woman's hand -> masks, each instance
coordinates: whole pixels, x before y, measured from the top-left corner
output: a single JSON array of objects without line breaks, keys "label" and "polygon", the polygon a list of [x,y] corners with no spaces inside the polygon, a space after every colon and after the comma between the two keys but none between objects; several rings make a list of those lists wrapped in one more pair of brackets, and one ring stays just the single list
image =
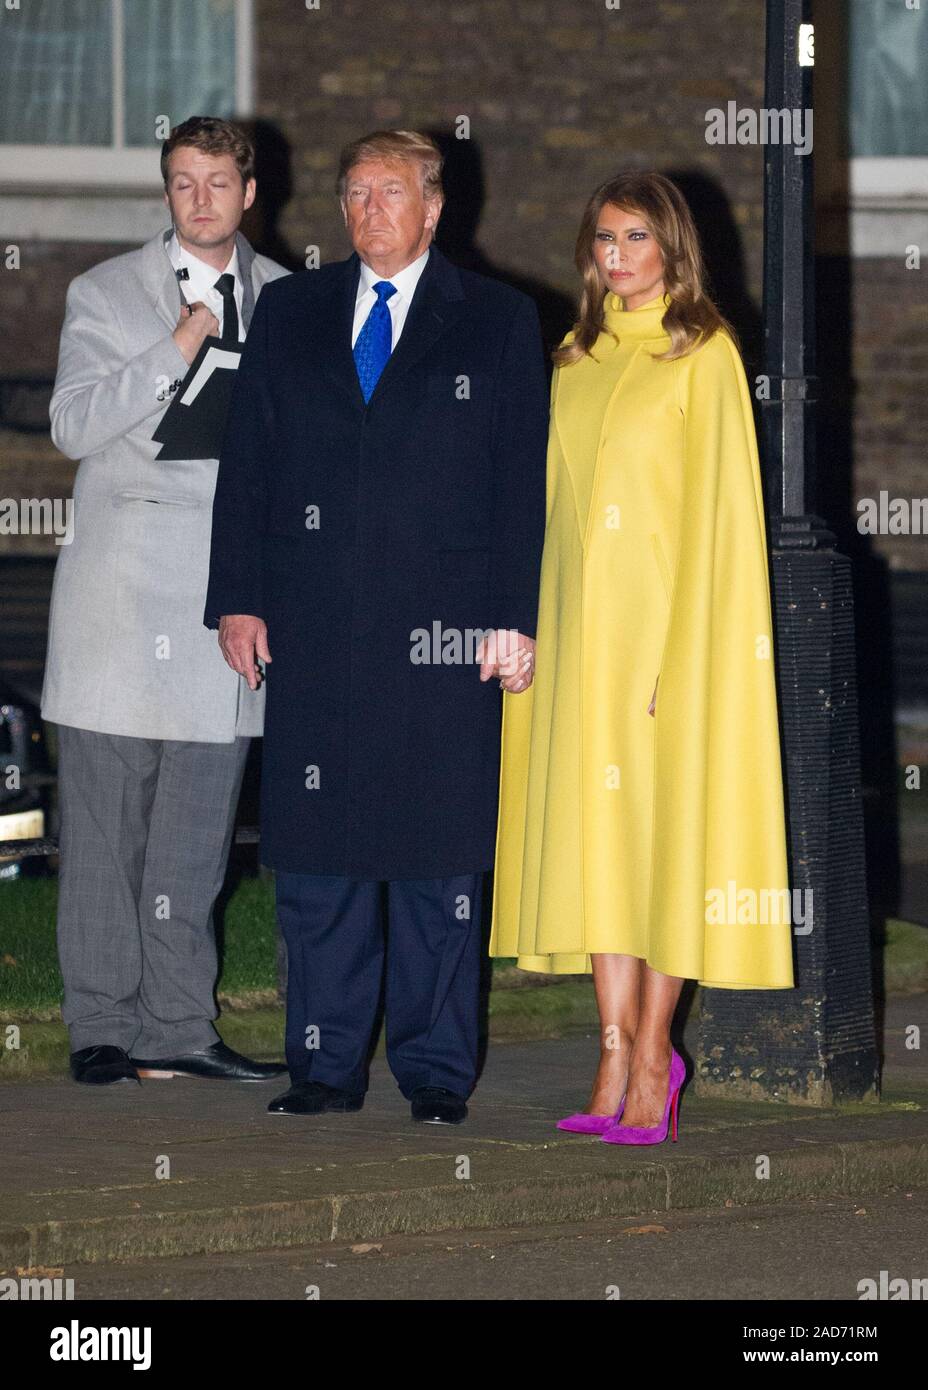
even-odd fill
[{"label": "woman's hand", "polygon": [[480,680],[484,681],[498,676],[501,689],[509,693],[521,693],[531,685],[534,674],[535,640],[514,630],[495,630],[482,640],[476,656],[480,664]]},{"label": "woman's hand", "polygon": [[510,657],[501,660],[499,669],[501,689],[508,693],[522,693],[530,687],[533,681],[535,664],[535,641],[530,638],[522,638],[527,645],[522,647]]},{"label": "woman's hand", "polygon": [[656,702],[657,684],[660,677],[656,678],[655,686],[648,709],[648,714],[653,717],[655,714]]}]

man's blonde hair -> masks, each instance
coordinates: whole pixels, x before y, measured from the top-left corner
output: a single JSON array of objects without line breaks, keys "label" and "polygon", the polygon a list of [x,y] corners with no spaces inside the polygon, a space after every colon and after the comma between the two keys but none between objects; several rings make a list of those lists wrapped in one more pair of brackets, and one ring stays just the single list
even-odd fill
[{"label": "man's blonde hair", "polygon": [[165,188],[168,183],[170,154],[180,146],[189,146],[209,155],[231,154],[244,186],[255,176],[255,154],[253,142],[238,125],[220,118],[195,116],[174,127],[162,145],[161,158],[161,170]]},{"label": "man's blonde hair", "polygon": [[419,165],[423,198],[444,197],[441,176],[443,157],[438,147],[430,137],[416,131],[396,130],[380,130],[367,135],[347,145],[341,152],[336,189],[340,201],[344,202],[347,179],[350,170],[363,161],[374,160],[407,164],[414,163]]}]

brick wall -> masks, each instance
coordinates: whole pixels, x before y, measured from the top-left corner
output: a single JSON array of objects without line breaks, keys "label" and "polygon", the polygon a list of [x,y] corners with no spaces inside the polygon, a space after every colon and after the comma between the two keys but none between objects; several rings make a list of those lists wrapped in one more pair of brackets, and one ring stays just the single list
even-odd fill
[{"label": "brick wall", "polygon": [[[625,0],[613,11],[601,0],[341,0],[310,11],[298,0],[255,0],[259,168],[265,196],[244,227],[261,248],[297,267],[311,244],[328,260],[347,253],[332,186],[342,144],[380,125],[424,128],[446,136],[448,201],[438,239],[452,258],[518,282],[538,297],[547,335],[555,341],[569,321],[576,284],[572,250],[582,205],[594,186],[624,165],[653,166],[678,175],[694,205],[719,298],[743,336],[750,362],[757,354],[762,262],[762,149],[749,146],[710,146],[705,143],[705,111],[729,100],[755,108],[763,102],[764,0]],[[842,294],[834,295],[826,267],[823,312],[828,400],[823,400],[822,511],[846,533],[857,497],[886,489],[909,497],[925,490],[920,450],[928,392],[924,275],[885,261],[861,261],[841,272]],[[0,337],[0,374],[53,374],[66,284],[76,272],[126,247],[47,244],[26,247],[22,271],[4,277],[4,330]],[[0,493],[8,497],[36,476],[55,472],[65,493],[72,473],[48,443],[4,437]],[[928,548],[919,537],[876,537],[875,547],[896,568],[928,569]],[[470,122],[470,140],[454,140],[455,123],[464,115]],[[857,379],[852,396],[845,389],[849,373]]]},{"label": "brick wall", "polygon": [[58,335],[64,314],[65,293],[72,278],[107,257],[129,248],[122,246],[92,243],[35,242],[20,246],[20,269],[0,272],[3,304],[3,331],[0,335],[0,377],[33,376],[53,376],[57,359]]},{"label": "brick wall", "polygon": [[[31,390],[14,395],[9,383],[17,378],[53,379],[56,370],[59,334],[64,315],[65,295],[70,279],[102,260],[127,248],[117,245],[33,241],[20,246],[20,269],[0,271],[0,401],[14,422],[26,417],[32,422],[44,411],[48,391]],[[58,453],[46,432],[22,432],[0,425],[0,498],[57,498],[71,495],[75,465]],[[57,555],[53,536],[31,535],[23,536],[0,533],[0,555]],[[3,247],[9,240],[0,235]]]},{"label": "brick wall", "polygon": [[453,130],[459,116],[470,118],[470,140],[460,154],[463,175],[471,190],[482,176],[485,194],[476,235],[481,247],[499,265],[573,293],[572,249],[583,202],[596,185],[624,165],[698,169],[719,185],[743,240],[747,278],[752,291],[759,294],[762,232],[761,157],[756,147],[712,147],[705,143],[705,110],[731,98],[755,106],[762,101],[764,0],[625,0],[613,11],[601,0],[478,0],[425,5],[414,0],[348,0],[313,11],[291,0],[258,0],[257,80],[261,115],[278,126],[292,147],[296,189],[280,225],[294,249],[318,243],[327,257],[344,255],[344,238],[332,191],[338,152],[343,144],[378,125]]},{"label": "brick wall", "polygon": [[[877,499],[881,490],[905,499],[928,496],[928,293],[926,289],[927,266],[920,270],[906,269],[901,255],[891,260],[858,260],[851,265],[851,373],[854,390],[851,413],[851,452],[854,459],[852,513],[856,525],[856,503],[862,497]],[[928,571],[928,535],[873,536],[872,547],[894,568]]]}]

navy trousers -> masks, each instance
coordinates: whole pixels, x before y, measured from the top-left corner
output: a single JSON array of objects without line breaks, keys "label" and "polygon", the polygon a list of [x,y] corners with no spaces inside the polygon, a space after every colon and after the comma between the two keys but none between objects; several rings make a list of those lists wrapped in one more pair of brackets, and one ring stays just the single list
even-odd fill
[{"label": "navy trousers", "polygon": [[441,1086],[466,1099],[476,1080],[483,873],[424,880],[377,881],[277,871],[277,911],[288,954],[286,1052],[292,1083],[313,1079],[357,1094],[367,1090],[367,1062],[372,1034],[383,987],[388,1063],[402,1093],[408,1099],[419,1086]]}]

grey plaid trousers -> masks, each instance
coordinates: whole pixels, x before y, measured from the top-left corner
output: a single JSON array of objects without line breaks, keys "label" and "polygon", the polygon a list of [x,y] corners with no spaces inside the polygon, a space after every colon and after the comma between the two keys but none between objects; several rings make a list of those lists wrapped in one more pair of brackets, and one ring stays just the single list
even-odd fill
[{"label": "grey plaid trousers", "polygon": [[212,911],[224,877],[249,739],[239,738],[227,744],[140,739],[59,726],[59,791],[61,822],[58,924],[58,951],[64,982],[63,1018],[69,1030],[71,1051],[108,1043],[142,1058],[165,1058],[209,1046],[219,1038],[212,1024],[218,1013],[214,997],[217,963]]}]

